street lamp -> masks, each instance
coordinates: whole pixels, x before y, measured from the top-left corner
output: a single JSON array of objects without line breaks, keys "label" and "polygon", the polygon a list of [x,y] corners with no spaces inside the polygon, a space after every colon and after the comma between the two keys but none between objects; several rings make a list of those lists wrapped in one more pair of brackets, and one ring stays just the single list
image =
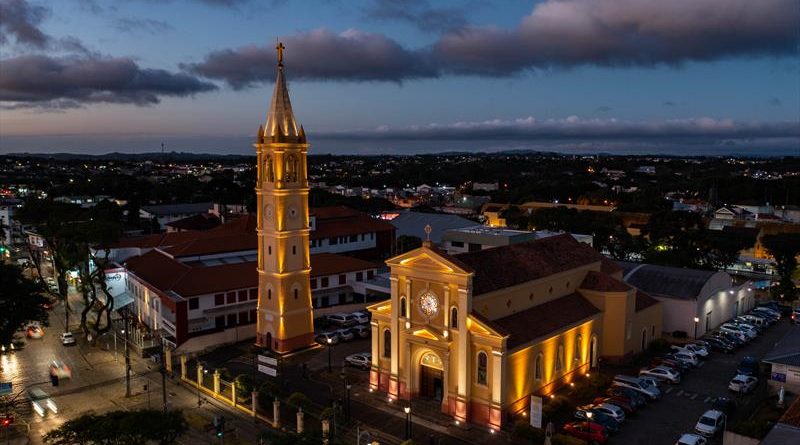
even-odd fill
[{"label": "street lamp", "polygon": [[332,372],[331,355],[332,340],[331,338],[327,338],[328,352],[328,373]]},{"label": "street lamp", "polygon": [[350,395],[352,386],[348,383],[345,387],[346,393],[346,409],[345,413],[346,417],[346,421],[350,422],[351,410],[351,406]]},{"label": "street lamp", "polygon": [[411,438],[411,414],[410,416],[411,409],[410,405],[403,408],[406,415],[405,439],[407,440]]},{"label": "street lamp", "polygon": [[[198,407],[200,407],[202,403],[201,398],[200,386],[202,383],[202,381],[197,383],[197,403]],[[208,370],[204,368],[203,369],[203,374],[207,374],[208,372]],[[199,366],[200,366],[199,362],[198,365]]]},{"label": "street lamp", "polygon": [[695,316],[693,320],[694,320],[694,338],[696,341],[697,337],[697,328],[699,320],[699,319],[700,318]]}]

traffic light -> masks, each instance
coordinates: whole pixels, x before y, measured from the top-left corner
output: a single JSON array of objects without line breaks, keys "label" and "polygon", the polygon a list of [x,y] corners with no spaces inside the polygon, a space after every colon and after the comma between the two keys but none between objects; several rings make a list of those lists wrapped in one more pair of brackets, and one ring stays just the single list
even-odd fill
[{"label": "traffic light", "polygon": [[224,428],[225,418],[222,416],[218,417],[220,418],[215,418],[215,427],[216,437],[222,438],[224,434]]}]

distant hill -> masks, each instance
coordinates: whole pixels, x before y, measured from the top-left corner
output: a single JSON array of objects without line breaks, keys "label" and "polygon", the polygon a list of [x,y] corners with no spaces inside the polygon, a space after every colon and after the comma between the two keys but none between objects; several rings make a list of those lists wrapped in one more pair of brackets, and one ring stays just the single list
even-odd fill
[{"label": "distant hill", "polygon": [[61,160],[80,160],[84,159],[93,160],[106,160],[133,161],[140,160],[161,161],[165,160],[176,161],[190,161],[219,160],[234,161],[238,160],[251,162],[254,156],[249,156],[233,154],[210,154],[182,152],[173,152],[127,153],[111,152],[113,153],[97,154],[53,153],[46,154],[40,153],[12,153],[3,156],[25,158],[39,158]]}]

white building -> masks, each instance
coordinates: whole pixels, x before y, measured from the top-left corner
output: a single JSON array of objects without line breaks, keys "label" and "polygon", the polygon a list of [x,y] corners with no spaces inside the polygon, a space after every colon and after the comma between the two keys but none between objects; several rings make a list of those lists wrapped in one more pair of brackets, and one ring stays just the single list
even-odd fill
[{"label": "white building", "polygon": [[749,282],[739,285],[735,285],[731,276],[725,272],[720,272],[625,262],[617,263],[624,269],[623,278],[625,282],[649,294],[662,302],[663,312],[663,327],[666,332],[684,331],[689,337],[695,336],[695,326],[697,338],[734,317],[745,313],[755,306],[754,290]]}]

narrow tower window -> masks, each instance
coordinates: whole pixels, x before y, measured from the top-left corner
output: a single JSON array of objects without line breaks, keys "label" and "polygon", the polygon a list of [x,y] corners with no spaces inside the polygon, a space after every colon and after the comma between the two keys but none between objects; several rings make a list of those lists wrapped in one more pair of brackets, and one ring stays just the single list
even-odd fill
[{"label": "narrow tower window", "polygon": [[267,156],[265,162],[265,176],[267,181],[271,183],[274,182],[274,173],[273,164],[271,156]]},{"label": "narrow tower window", "polygon": [[458,311],[457,307],[451,307],[451,312],[450,325],[452,329],[458,329]]},{"label": "narrow tower window", "polygon": [[391,358],[391,333],[389,329],[385,329],[383,335],[384,346],[383,349],[383,356],[386,358]]},{"label": "narrow tower window", "polygon": [[482,351],[478,353],[477,360],[477,383],[483,385],[487,385],[487,363],[488,359],[486,353]]}]

